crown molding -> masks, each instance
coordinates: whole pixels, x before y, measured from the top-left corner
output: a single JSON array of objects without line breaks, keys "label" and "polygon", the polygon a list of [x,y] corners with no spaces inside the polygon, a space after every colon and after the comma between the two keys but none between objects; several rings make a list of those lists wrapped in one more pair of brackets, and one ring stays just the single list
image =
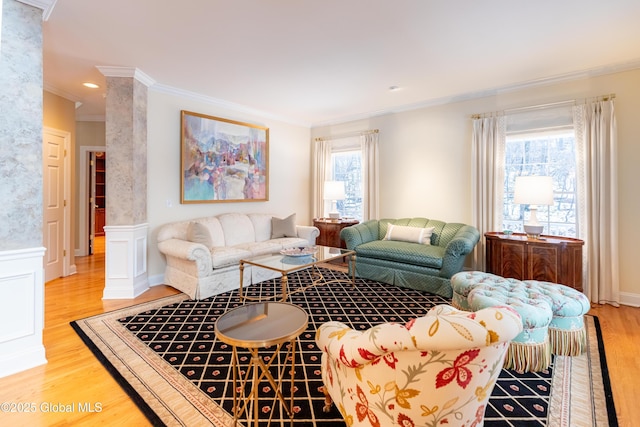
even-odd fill
[{"label": "crown molding", "polygon": [[263,111],[258,110],[242,105],[204,95],[197,93],[161,84],[155,84],[152,89],[157,92],[164,93],[174,96],[185,98],[211,105],[235,111],[260,117],[262,118],[276,120],[285,123],[309,128],[311,124],[307,123],[296,122],[287,117],[282,117]]},{"label": "crown molding", "polygon": [[311,124],[311,128],[341,124],[353,121],[363,120],[388,114],[392,114],[432,107],[470,100],[528,89],[556,84],[569,81],[595,77],[622,72],[629,71],[640,68],[640,58],[626,62],[600,67],[544,78],[473,92],[463,93],[456,95],[428,100],[419,103],[404,105],[388,109],[361,113],[326,121]]},{"label": "crown molding", "polygon": [[43,90],[59,96],[75,103],[79,102],[81,98],[80,97],[76,95],[59,89],[46,82],[43,82]]},{"label": "crown molding", "polygon": [[105,77],[120,77],[133,78],[139,81],[144,84],[148,87],[155,85],[156,81],[146,74],[137,68],[133,67],[105,66],[95,66]]},{"label": "crown molding", "polygon": [[43,15],[42,20],[46,22],[49,18],[55,6],[57,0],[17,0],[17,1],[43,10]]}]

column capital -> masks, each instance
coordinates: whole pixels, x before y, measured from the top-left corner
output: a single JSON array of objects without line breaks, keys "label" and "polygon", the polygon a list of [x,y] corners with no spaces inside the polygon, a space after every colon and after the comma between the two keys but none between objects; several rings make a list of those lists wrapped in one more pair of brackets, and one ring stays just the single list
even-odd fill
[{"label": "column capital", "polygon": [[105,77],[118,77],[133,78],[139,81],[148,87],[153,86],[156,82],[155,80],[137,68],[133,67],[105,66],[95,66]]},{"label": "column capital", "polygon": [[43,15],[42,20],[46,22],[49,18],[55,5],[57,0],[16,0],[25,4],[42,9],[43,11]]}]

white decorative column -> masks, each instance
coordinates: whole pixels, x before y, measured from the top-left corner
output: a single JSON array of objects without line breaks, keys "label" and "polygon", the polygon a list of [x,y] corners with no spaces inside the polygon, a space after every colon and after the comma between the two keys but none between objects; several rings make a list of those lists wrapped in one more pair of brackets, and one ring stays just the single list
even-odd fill
[{"label": "white decorative column", "polygon": [[43,343],[44,311],[44,279],[43,260],[45,251],[42,232],[43,220],[42,137],[43,133],[42,34],[43,8],[50,9],[52,1],[42,0],[33,5],[30,1],[3,0],[0,4],[0,95],[0,211],[0,378],[47,362]]},{"label": "white decorative column", "polygon": [[132,226],[104,226],[105,231],[106,283],[102,299],[127,299],[134,298],[149,289],[147,273],[147,240],[148,224],[139,224]]},{"label": "white decorative column", "polygon": [[106,146],[108,153],[107,159],[106,192],[105,259],[105,287],[102,299],[129,299],[134,298],[149,289],[147,270],[147,237],[148,233],[147,214],[147,94],[148,88],[153,82],[148,76],[134,68],[112,67],[97,67],[106,76]]}]

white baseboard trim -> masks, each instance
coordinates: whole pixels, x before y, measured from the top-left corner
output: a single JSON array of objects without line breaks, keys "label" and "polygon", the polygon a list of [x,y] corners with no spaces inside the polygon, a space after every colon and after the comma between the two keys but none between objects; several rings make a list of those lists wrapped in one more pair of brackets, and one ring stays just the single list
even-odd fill
[{"label": "white baseboard trim", "polygon": [[165,284],[164,278],[164,274],[158,274],[160,275],[156,275],[148,277],[148,282],[151,287]]},{"label": "white baseboard trim", "polygon": [[620,295],[620,303],[623,305],[634,307],[640,307],[640,294],[631,293],[625,292],[621,292]]}]

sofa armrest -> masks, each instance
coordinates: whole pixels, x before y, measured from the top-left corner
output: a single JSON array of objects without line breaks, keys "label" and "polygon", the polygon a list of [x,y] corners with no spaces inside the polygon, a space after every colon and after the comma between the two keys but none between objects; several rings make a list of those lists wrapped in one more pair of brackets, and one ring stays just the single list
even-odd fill
[{"label": "sofa armrest", "polygon": [[347,249],[351,250],[355,250],[356,247],[362,244],[379,239],[378,232],[378,220],[370,220],[359,224],[343,228],[340,233],[341,239],[345,241]]},{"label": "sofa armrest", "polygon": [[172,265],[177,260],[182,260],[189,261],[194,263],[199,277],[207,276],[211,274],[213,270],[212,259],[211,253],[205,245],[198,243],[191,242],[173,238],[158,243],[158,250],[166,256],[168,265]]},{"label": "sofa armrest", "polygon": [[440,272],[441,277],[451,278],[456,273],[462,270],[466,257],[474,249],[480,238],[480,233],[475,227],[468,225],[461,227],[451,241],[446,245],[442,268]]},{"label": "sofa armrest", "polygon": [[320,233],[318,228],[314,226],[296,225],[296,230],[298,238],[303,238],[308,241],[310,246],[315,246],[316,240]]}]

